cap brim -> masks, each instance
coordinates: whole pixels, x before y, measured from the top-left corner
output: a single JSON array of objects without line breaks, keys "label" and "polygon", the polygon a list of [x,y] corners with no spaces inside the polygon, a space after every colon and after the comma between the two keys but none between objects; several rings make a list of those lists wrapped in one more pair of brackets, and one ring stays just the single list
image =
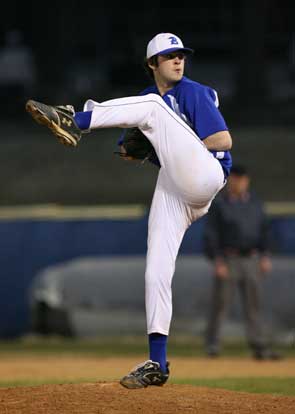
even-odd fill
[{"label": "cap brim", "polygon": [[189,48],[180,48],[174,47],[176,48],[171,48],[163,50],[157,53],[156,54],[149,57],[148,58],[148,59],[153,56],[159,55],[163,55],[178,51],[180,51],[186,54],[193,54],[194,52],[194,50]]}]

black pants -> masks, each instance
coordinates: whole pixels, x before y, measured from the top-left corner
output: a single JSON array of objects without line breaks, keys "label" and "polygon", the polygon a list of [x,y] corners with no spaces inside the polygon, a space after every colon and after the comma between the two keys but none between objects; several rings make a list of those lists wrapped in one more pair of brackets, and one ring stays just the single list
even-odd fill
[{"label": "black pants", "polygon": [[232,300],[235,289],[238,288],[242,302],[244,312],[245,320],[246,335],[249,345],[253,347],[257,347],[264,346],[266,341],[263,331],[261,309],[260,274],[257,255],[241,256],[236,255],[225,259],[229,269],[229,274],[228,278],[224,279],[214,276],[212,295],[212,300],[206,333],[206,347],[213,349],[218,350],[220,344],[221,328]]}]

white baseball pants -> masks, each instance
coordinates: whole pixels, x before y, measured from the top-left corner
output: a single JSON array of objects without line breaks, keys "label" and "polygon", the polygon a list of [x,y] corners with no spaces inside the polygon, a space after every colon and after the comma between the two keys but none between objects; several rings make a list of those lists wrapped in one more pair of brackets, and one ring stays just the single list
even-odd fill
[{"label": "white baseball pants", "polygon": [[99,103],[89,99],[84,106],[84,111],[93,111],[90,129],[117,127],[128,128],[137,126],[146,136],[154,147],[161,164],[149,216],[148,231],[148,245],[145,276],[145,296],[147,327],[147,333],[160,333],[168,336],[172,315],[172,280],[175,270],[175,264],[177,256],[185,231],[193,222],[207,213],[213,199],[224,185],[224,176],[222,168],[218,160],[214,158],[194,132],[181,118],[168,107],[161,97],[155,94],[150,94],[143,96],[135,96],[115,99]]}]

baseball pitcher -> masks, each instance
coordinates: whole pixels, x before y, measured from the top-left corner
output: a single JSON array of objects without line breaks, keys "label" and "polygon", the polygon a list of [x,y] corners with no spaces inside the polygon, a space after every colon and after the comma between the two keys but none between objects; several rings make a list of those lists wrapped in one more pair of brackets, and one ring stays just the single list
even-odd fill
[{"label": "baseball pitcher", "polygon": [[163,385],[169,377],[169,363],[167,359],[167,343],[172,315],[172,283],[177,255],[185,232],[192,223],[207,213],[212,201],[225,184],[232,164],[230,152],[232,141],[227,125],[218,107],[218,97],[216,91],[210,87],[191,80],[184,76],[185,63],[188,56],[192,54],[193,50],[184,46],[180,38],[173,33],[159,33],[151,39],[147,46],[145,60],[146,69],[153,81],[153,85],[148,87],[137,96],[126,97],[100,102],[90,99],[85,102],[83,111],[77,113],[72,106],[51,106],[31,100],[27,101],[26,108],[36,121],[50,128],[63,145],[76,146],[84,133],[97,128],[121,127],[123,133],[119,139],[120,156],[127,159],[146,159],[158,166],[159,172],[150,210],[148,226],[148,243],[145,276],[145,294],[147,329],[149,344],[149,359],[137,366],[119,382],[127,388],[141,388],[154,385]]}]

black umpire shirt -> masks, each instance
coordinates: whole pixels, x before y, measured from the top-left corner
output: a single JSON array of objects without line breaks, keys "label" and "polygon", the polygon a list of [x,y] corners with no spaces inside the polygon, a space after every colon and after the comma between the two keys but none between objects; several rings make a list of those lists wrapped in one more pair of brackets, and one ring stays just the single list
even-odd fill
[{"label": "black umpire shirt", "polygon": [[206,217],[204,236],[204,253],[211,259],[220,256],[224,256],[231,254],[249,255],[255,251],[266,254],[270,251],[272,242],[271,241],[270,223],[266,215],[262,201],[253,192],[249,192],[240,198],[233,197],[225,191],[217,196],[213,201],[210,209]]}]

